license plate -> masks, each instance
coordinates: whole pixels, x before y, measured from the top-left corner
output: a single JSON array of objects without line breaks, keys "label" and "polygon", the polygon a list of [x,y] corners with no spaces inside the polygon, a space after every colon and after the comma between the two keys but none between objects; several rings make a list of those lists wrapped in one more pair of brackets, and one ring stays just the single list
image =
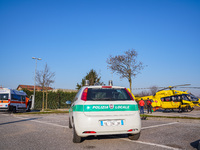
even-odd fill
[{"label": "license plate", "polygon": [[124,125],[124,121],[122,120],[102,120],[100,122],[102,127],[103,126],[117,126]]}]

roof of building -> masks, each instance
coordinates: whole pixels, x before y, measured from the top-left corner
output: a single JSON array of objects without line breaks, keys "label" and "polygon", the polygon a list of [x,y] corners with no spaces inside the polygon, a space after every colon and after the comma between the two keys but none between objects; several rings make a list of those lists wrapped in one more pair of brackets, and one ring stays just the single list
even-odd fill
[{"label": "roof of building", "polygon": [[[26,89],[32,91],[34,90],[34,86],[32,85],[20,85],[16,88],[19,89],[19,88]],[[40,86],[35,86],[35,89],[39,91],[42,91],[42,87]],[[53,90],[53,88],[49,87],[48,86],[48,90]]]}]

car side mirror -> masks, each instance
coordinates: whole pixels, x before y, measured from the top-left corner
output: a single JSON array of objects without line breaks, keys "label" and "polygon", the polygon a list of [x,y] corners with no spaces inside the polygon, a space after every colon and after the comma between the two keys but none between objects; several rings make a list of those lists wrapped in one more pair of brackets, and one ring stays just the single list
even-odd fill
[{"label": "car side mirror", "polygon": [[66,101],[66,104],[71,105],[71,101],[67,100],[69,101]]}]

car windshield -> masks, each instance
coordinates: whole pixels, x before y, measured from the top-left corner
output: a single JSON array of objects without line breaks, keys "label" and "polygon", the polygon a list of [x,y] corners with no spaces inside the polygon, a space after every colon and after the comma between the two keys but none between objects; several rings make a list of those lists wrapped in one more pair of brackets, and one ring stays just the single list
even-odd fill
[{"label": "car windshield", "polygon": [[0,94],[0,100],[8,100],[8,94]]},{"label": "car windshield", "polygon": [[88,89],[87,100],[90,101],[123,101],[121,100],[126,101],[131,100],[130,96],[129,95],[125,89],[121,89],[105,88],[106,89],[102,88],[98,88],[100,89],[94,88],[90,88]]}]

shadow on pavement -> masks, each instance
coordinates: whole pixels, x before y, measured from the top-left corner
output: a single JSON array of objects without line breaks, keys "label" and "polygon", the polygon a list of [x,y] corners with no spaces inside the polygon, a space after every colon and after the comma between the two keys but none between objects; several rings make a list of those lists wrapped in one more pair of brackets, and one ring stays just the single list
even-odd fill
[{"label": "shadow on pavement", "polygon": [[3,123],[0,123],[0,125],[5,125],[9,124],[22,122],[34,120],[39,119],[37,118],[27,118],[29,119],[25,119],[16,121],[7,122]]},{"label": "shadow on pavement", "polygon": [[192,146],[192,147],[198,149],[196,150],[200,150],[200,139],[196,141],[189,144]]}]

